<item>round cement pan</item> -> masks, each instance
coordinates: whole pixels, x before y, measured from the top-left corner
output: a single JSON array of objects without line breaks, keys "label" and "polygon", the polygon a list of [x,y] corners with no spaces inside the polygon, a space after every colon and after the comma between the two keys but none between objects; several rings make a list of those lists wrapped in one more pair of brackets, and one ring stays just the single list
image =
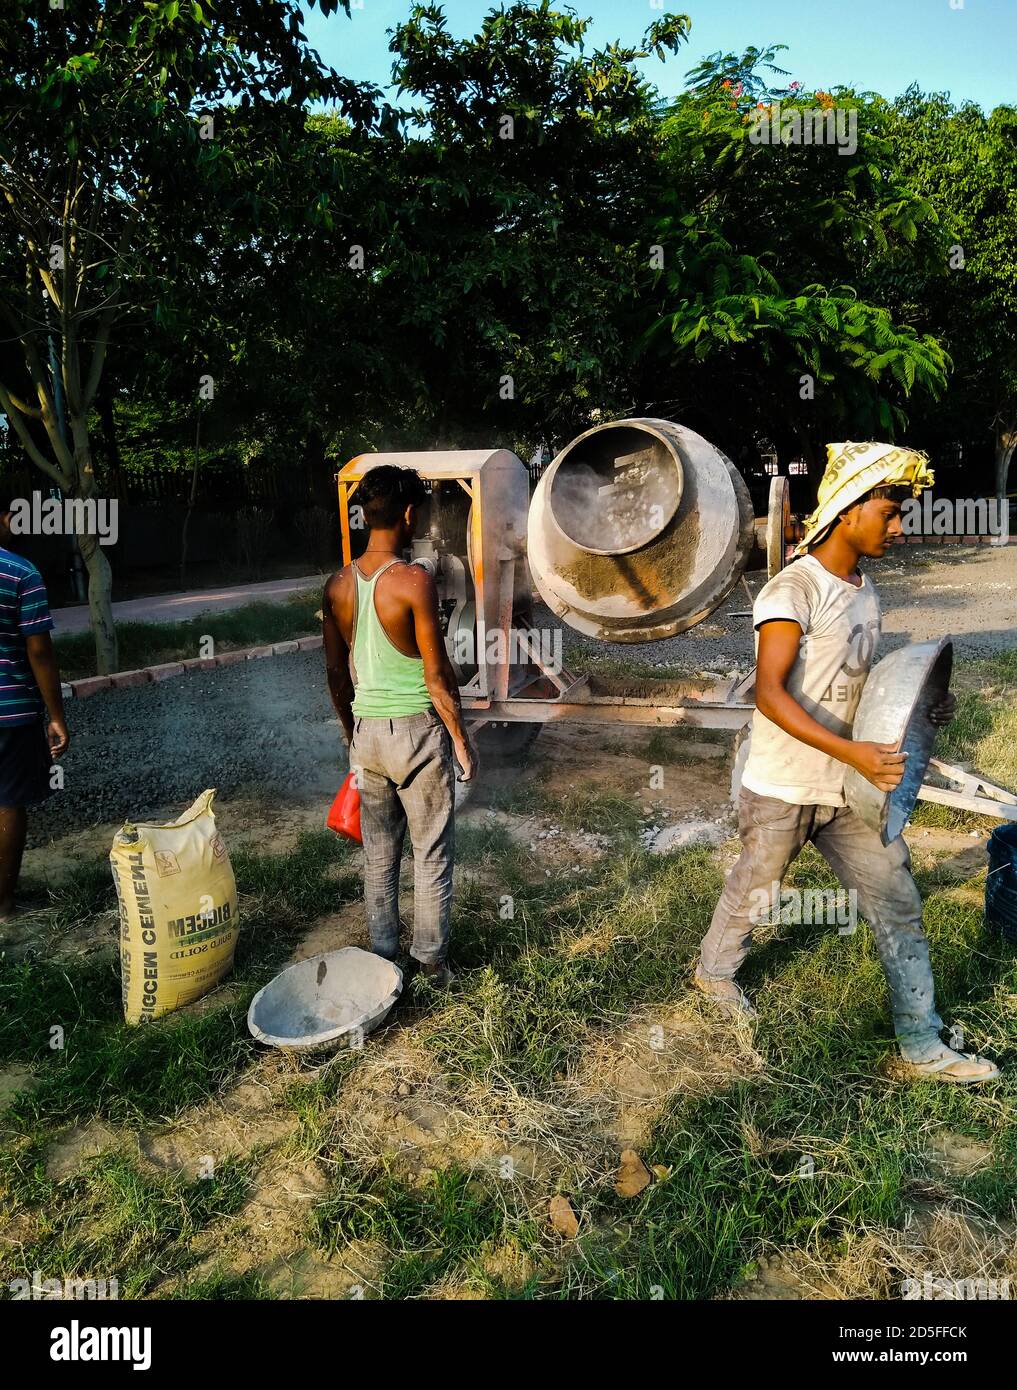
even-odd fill
[{"label": "round cement pan", "polygon": [[402,991],[402,972],[393,962],[353,946],[311,957],[285,969],[253,997],[248,1014],[248,1029],[258,1041],[280,1048],[303,1049],[356,1045],[387,1018]]},{"label": "round cement pan", "polygon": [[852,734],[854,740],[891,744],[908,754],[903,779],[891,793],[883,792],[852,768],[845,775],[845,796],[850,807],[888,844],[901,835],[913,811],[931,756],[936,730],[928,714],[948,693],[952,664],[952,641],[948,638],[906,646],[879,661],[868,676],[857,709]]}]

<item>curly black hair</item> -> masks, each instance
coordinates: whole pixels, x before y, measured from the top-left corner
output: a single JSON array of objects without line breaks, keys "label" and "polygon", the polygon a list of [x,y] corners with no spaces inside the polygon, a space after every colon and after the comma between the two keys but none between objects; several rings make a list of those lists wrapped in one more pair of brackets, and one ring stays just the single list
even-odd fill
[{"label": "curly black hair", "polygon": [[354,500],[362,505],[366,524],[372,528],[389,528],[395,526],[409,505],[421,505],[428,494],[426,485],[414,469],[392,465],[379,465],[369,470],[362,479],[354,495]]},{"label": "curly black hair", "polygon": [[881,484],[870,489],[843,509],[838,515],[842,516],[847,511],[875,499],[886,499],[896,502],[902,503],[912,496],[912,486],[905,484]]}]

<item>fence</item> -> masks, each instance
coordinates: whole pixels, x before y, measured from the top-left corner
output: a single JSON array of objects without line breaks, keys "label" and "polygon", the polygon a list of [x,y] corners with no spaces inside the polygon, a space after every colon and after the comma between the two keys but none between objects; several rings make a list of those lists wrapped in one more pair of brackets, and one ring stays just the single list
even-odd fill
[{"label": "fence", "polygon": [[[333,471],[330,464],[323,470],[312,470],[305,461],[290,466],[266,465],[207,464],[199,468],[195,506],[201,510],[225,512],[253,507],[282,508],[296,510],[323,501],[323,492],[333,492]],[[187,505],[193,480],[191,470],[152,464],[142,469],[122,468],[116,477],[102,475],[103,493],[129,503],[156,502],[176,502]]]}]

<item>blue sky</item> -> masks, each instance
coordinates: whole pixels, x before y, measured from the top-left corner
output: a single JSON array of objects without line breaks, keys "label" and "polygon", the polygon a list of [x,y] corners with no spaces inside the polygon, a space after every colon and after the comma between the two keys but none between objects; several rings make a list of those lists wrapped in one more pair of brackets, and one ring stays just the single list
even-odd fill
[{"label": "blue sky", "polygon": [[[681,89],[686,71],[708,53],[783,42],[789,46],[781,64],[808,88],[826,89],[842,83],[896,97],[914,80],[925,90],[950,91],[955,101],[974,100],[987,109],[1017,100],[1014,60],[1017,49],[1017,0],[952,0],[909,0],[664,0],[668,11],[688,13],[692,20],[691,42],[663,66],[654,56],[644,64],[644,72],[666,96]],[[305,9],[307,36],[325,60],[343,74],[388,87],[391,65],[386,31],[408,15],[411,0],[362,0],[363,8],[323,19],[318,11]],[[594,20],[591,35],[594,47],[615,40],[634,45],[660,10],[650,8],[649,0],[574,0],[570,8]],[[444,7],[451,32],[458,38],[475,31],[478,21],[492,6],[481,0],[448,0]]]}]

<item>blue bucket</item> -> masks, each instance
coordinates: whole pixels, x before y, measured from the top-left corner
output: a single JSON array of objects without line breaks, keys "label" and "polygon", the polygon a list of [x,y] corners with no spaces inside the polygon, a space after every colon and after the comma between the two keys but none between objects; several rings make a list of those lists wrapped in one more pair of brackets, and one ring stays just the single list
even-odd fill
[{"label": "blue bucket", "polygon": [[989,867],[985,896],[985,920],[989,930],[1001,934],[1006,941],[1017,944],[1017,823],[1008,823],[996,828],[990,837],[988,845]]}]

